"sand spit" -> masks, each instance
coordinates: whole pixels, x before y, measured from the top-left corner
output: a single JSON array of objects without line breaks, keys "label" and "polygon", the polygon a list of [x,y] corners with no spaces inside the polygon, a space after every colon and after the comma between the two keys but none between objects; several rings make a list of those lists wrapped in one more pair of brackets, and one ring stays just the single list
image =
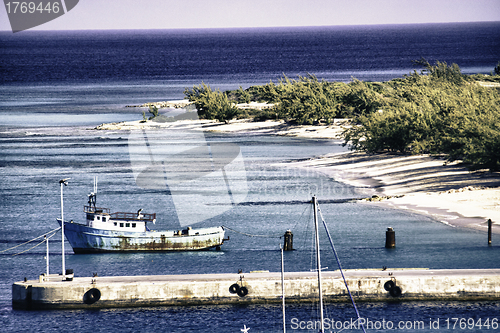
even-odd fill
[{"label": "sand spit", "polygon": [[464,166],[457,163],[446,164],[444,159],[427,155],[409,156],[402,156],[385,154],[373,155],[362,153],[345,153],[328,155],[304,161],[293,163],[289,166],[298,167],[313,168],[328,175],[338,181],[362,188],[368,196],[376,196],[370,201],[400,209],[407,209],[432,216],[435,219],[452,226],[473,228],[479,230],[487,231],[487,219],[491,219],[493,223],[493,229],[494,233],[500,233],[500,174],[486,171],[471,172]]},{"label": "sand spit", "polygon": [[136,121],[102,124],[94,128],[97,130],[140,130],[144,129],[149,130],[175,129],[196,130],[230,133],[247,133],[267,135],[289,136],[316,139],[340,139],[340,135],[347,124],[347,120],[336,120],[333,124],[320,126],[306,125],[292,125],[282,121],[269,121],[257,122],[247,119],[234,120],[226,124],[213,120],[183,120],[172,122],[156,122],[151,120],[145,121]]}]

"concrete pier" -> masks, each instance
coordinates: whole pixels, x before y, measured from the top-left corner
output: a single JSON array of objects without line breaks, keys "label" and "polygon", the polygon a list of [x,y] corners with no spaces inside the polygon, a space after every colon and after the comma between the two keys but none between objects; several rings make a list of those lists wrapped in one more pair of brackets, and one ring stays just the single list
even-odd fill
[{"label": "concrete pier", "polygon": [[[13,283],[12,296],[13,307],[17,309],[58,309],[131,307],[177,305],[264,303],[281,302],[281,276],[279,272],[252,272],[254,273],[138,276],[74,277],[72,281],[63,281],[60,276],[42,276],[37,280],[31,280]],[[384,270],[344,270],[348,285],[356,301],[370,301],[457,300],[500,300],[500,269],[458,270],[398,269]],[[317,300],[318,294],[317,274],[313,272],[286,272],[285,277],[286,302],[309,302]],[[348,295],[339,271],[322,272],[324,300],[328,302],[348,302]],[[248,293],[243,297],[229,288],[236,283],[247,288]]]}]

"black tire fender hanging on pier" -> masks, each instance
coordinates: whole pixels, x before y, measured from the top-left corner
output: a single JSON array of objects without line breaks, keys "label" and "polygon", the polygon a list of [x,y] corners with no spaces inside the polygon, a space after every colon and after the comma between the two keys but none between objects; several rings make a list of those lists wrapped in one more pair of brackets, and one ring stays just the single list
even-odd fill
[{"label": "black tire fender hanging on pier", "polygon": [[392,297],[400,297],[402,293],[402,291],[400,287],[396,286],[392,287],[394,288],[391,288],[389,292]]},{"label": "black tire fender hanging on pier", "polygon": [[385,281],[384,288],[386,291],[390,291],[391,289],[395,287],[395,285],[394,281],[390,280],[386,282]]},{"label": "black tire fender hanging on pier", "polygon": [[83,297],[83,300],[85,304],[93,304],[98,301],[99,301],[101,296],[101,292],[96,288],[92,288],[85,293]]},{"label": "black tire fender hanging on pier", "polygon": [[248,294],[248,290],[245,286],[241,286],[243,287],[240,287],[238,293],[237,291],[238,296],[243,297],[247,295]]},{"label": "black tire fender hanging on pier", "polygon": [[229,292],[233,294],[238,293],[239,293],[240,289],[240,286],[236,283],[232,284],[229,288]]}]

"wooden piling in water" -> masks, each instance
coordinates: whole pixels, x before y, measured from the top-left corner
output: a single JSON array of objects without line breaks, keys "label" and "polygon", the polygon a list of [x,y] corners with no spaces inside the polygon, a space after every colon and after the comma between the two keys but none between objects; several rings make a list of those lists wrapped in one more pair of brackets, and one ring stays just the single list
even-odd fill
[{"label": "wooden piling in water", "polygon": [[290,251],[294,250],[293,247],[293,233],[290,231],[292,230],[287,230],[284,235],[284,245],[283,250],[286,251]]},{"label": "wooden piling in water", "polygon": [[386,240],[385,247],[388,248],[395,248],[396,244],[395,236],[395,232],[392,227],[388,227],[386,233]]},{"label": "wooden piling in water", "polygon": [[488,219],[488,245],[491,245],[492,241],[492,220],[490,219]]}]

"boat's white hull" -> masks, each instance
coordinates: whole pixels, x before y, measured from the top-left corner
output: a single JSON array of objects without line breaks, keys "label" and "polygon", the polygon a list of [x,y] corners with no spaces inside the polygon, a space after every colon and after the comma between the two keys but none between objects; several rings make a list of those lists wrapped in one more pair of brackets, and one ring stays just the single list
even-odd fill
[{"label": "boat's white hull", "polygon": [[[179,233],[170,231],[154,231],[138,232],[107,230],[88,227],[84,225],[65,221],[64,226],[65,235],[76,254],[84,253],[113,252],[162,251],[187,251],[204,250],[214,248],[218,249],[223,244],[224,238],[224,229],[220,227],[198,229],[184,230]],[[61,219],[57,220],[61,225]]]}]

